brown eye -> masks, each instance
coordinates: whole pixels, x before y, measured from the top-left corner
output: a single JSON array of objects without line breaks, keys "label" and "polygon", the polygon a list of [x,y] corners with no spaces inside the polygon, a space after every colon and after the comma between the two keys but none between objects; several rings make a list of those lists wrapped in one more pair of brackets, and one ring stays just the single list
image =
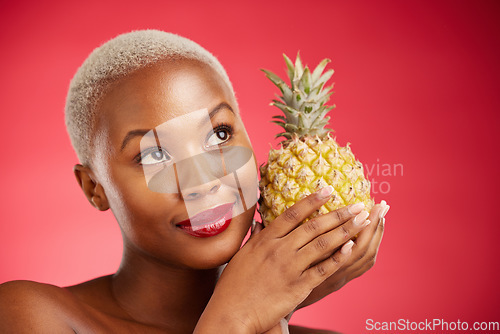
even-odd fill
[{"label": "brown eye", "polygon": [[218,131],[216,134],[219,139],[224,141],[228,139],[229,136],[227,132],[225,131]]},{"label": "brown eye", "polygon": [[206,147],[210,147],[222,144],[226,142],[231,139],[231,137],[233,134],[233,130],[232,126],[224,124],[222,124],[214,128],[214,129],[212,134],[208,137]]}]

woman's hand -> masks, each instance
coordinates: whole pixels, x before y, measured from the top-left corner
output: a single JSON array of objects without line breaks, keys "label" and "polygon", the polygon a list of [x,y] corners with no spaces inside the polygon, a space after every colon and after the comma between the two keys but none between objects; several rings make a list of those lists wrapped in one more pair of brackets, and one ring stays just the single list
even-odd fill
[{"label": "woman's hand", "polygon": [[369,224],[368,212],[364,211],[362,205],[349,206],[334,212],[317,217],[300,226],[302,221],[327,202],[333,191],[331,186],[309,196],[295,204],[274,220],[270,226],[253,236],[231,260],[220,277],[211,299],[200,319],[194,333],[262,333],[272,328],[304,301],[311,291],[343,266],[351,254],[353,242],[349,240]]},{"label": "woman's hand", "polygon": [[279,323],[269,330],[261,334],[290,334],[288,323],[288,321],[284,318],[282,318]]},{"label": "woman's hand", "polygon": [[338,290],[351,280],[360,276],[374,266],[384,231],[385,223],[385,216],[390,207],[384,200],[381,203],[374,206],[370,213],[369,220],[373,222],[370,226],[362,230],[355,241],[350,258],[345,262],[343,266],[312,291],[310,295],[296,308],[298,309],[307,306]]}]

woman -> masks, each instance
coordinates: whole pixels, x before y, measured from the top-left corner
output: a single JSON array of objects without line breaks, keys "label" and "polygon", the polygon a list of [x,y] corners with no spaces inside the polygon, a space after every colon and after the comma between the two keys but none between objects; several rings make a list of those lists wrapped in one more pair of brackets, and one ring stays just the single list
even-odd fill
[{"label": "woman", "polygon": [[[0,286],[0,328],[1,332],[136,333],[278,333],[288,330],[284,319],[296,309],[307,305],[336,290],[371,267],[381,240],[387,204],[382,203],[371,210],[370,217],[361,204],[350,206],[300,225],[303,220],[327,201],[333,190],[327,187],[309,196],[289,209],[267,228],[255,227],[249,241],[239,250],[252,223],[256,205],[257,185],[256,164],[251,145],[240,117],[232,86],[223,68],[213,56],[197,44],[182,37],[158,31],[139,31],[119,36],[95,50],[87,59],[72,80],[66,104],[66,125],[80,162],[74,169],[76,178],[89,202],[100,211],[111,209],[121,229],[124,247],[122,262],[117,273],[65,288],[25,281],[10,282]],[[349,239],[359,233],[356,246]],[[294,328],[290,332],[305,332],[303,328]]]}]

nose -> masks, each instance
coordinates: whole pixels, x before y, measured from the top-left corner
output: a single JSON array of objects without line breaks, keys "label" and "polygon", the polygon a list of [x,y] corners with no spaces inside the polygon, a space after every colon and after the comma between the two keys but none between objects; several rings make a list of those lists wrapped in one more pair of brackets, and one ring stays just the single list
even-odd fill
[{"label": "nose", "polygon": [[181,191],[183,195],[184,200],[188,201],[193,200],[199,199],[210,194],[215,194],[219,190],[221,186],[221,182],[218,179],[211,182],[199,185],[188,189],[182,190]]},{"label": "nose", "polygon": [[177,174],[180,190],[185,201],[186,200],[194,200],[207,195],[212,194],[217,192],[221,186],[221,182],[220,178],[225,174],[222,166],[221,157],[219,152],[207,152],[181,161],[176,166]]}]

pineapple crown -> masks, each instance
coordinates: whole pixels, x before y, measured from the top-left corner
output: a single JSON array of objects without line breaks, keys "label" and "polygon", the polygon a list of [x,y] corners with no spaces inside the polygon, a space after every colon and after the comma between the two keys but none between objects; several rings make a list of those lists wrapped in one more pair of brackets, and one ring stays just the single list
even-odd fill
[{"label": "pineapple crown", "polygon": [[306,135],[317,136],[322,137],[333,129],[325,128],[330,118],[325,115],[336,106],[326,106],[325,104],[332,94],[331,90],[333,85],[325,87],[326,83],[335,72],[331,69],[323,73],[326,66],[330,61],[329,59],[322,60],[312,73],[307,66],[304,67],[298,53],[294,64],[285,54],[283,54],[287,67],[290,86],[277,75],[270,71],[263,69],[262,70],[271,81],[280,89],[282,96],[276,95],[278,99],[274,99],[271,104],[279,108],[285,114],[273,116],[273,122],[284,128],[285,131],[276,135],[276,138],[280,137],[284,137],[288,140],[296,136],[300,137]]}]

